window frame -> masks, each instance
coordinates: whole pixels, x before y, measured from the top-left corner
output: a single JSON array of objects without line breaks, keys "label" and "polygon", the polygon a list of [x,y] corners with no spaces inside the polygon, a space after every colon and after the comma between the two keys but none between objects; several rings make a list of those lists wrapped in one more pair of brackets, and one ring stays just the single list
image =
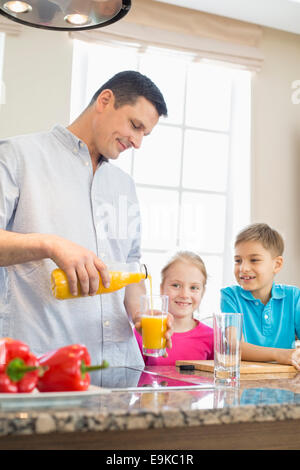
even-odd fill
[{"label": "window frame", "polygon": [[[212,194],[223,195],[226,199],[226,209],[224,233],[224,248],[222,252],[201,251],[201,247],[197,252],[203,257],[218,257],[222,262],[222,287],[234,283],[233,268],[233,249],[234,239],[238,230],[250,223],[250,182],[251,177],[250,144],[251,98],[251,72],[226,64],[218,64],[232,70],[232,84],[229,126],[227,130],[215,130],[186,125],[187,86],[188,76],[188,64],[185,73],[183,118],[181,124],[167,122],[161,119],[157,125],[161,127],[166,126],[180,128],[182,132],[182,142],[180,160],[180,178],[178,186],[167,186],[135,182],[137,189],[148,188],[177,191],[179,198],[179,208],[177,232],[177,247],[181,249],[179,240],[181,203],[184,191],[201,194]],[[183,171],[185,130],[191,130],[218,133],[227,135],[229,140],[228,161],[227,184],[225,191],[215,191],[200,189],[183,188]],[[160,254],[167,255],[170,251],[158,247],[148,248],[142,247],[142,254]],[[130,175],[134,178],[135,150],[130,150]],[[137,46],[136,51],[138,55],[136,70],[140,70],[140,61],[141,53],[147,53],[147,47],[141,52]],[[80,63],[88,64],[88,58],[83,56]],[[86,77],[79,77],[81,81],[77,83],[86,84]],[[187,63],[193,59],[192,54],[187,54]],[[239,204],[240,194],[247,193],[242,197],[243,205]],[[217,310],[220,303],[216,301],[213,310]],[[72,85],[72,95],[77,86]],[[240,133],[244,136],[244,140],[238,137]],[[117,47],[113,45],[106,44],[107,47]],[[206,308],[211,311],[209,304]],[[242,114],[244,119],[238,118]],[[206,317],[208,311],[203,313]],[[75,61],[77,56],[74,51]],[[208,64],[214,63],[208,60]],[[131,44],[130,49],[134,49]],[[169,53],[174,54],[173,50]],[[239,177],[244,174],[243,178]]]}]

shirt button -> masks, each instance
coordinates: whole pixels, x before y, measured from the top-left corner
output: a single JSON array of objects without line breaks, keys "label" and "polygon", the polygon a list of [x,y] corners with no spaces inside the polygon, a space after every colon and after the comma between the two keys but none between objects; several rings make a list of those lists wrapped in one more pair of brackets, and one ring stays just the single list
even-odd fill
[{"label": "shirt button", "polygon": [[88,166],[89,164],[89,162],[87,160],[85,163],[85,166]]},{"label": "shirt button", "polygon": [[105,321],[104,322],[104,326],[108,327],[110,324],[111,323],[107,320]]},{"label": "shirt button", "polygon": [[84,146],[84,143],[81,141],[80,140],[79,145],[81,148]]},{"label": "shirt button", "polygon": [[267,320],[269,318],[268,315],[266,315],[263,317]]},{"label": "shirt button", "polygon": [[78,153],[78,149],[75,147],[73,150],[74,153]]},{"label": "shirt button", "polygon": [[256,300],[255,305],[259,305],[259,302],[257,301]]}]

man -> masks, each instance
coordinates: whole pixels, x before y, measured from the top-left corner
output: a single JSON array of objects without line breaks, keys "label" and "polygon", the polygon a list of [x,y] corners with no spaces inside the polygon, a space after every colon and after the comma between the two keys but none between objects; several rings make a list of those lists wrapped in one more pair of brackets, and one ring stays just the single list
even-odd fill
[{"label": "man", "polygon": [[[93,363],[100,363],[104,358],[112,365],[139,365],[143,364],[128,318],[136,322],[140,295],[146,292],[143,283],[132,285],[115,293],[95,296],[99,283],[99,271],[105,286],[109,284],[108,261],[129,262],[140,260],[139,213],[135,187],[131,177],[108,161],[119,158],[120,153],[131,147],[138,149],[145,135],[149,135],[161,116],[168,113],[162,94],[150,79],[133,70],[116,74],[97,91],[88,107],[67,129],[57,124],[50,132],[14,137],[0,142],[0,336],[10,336],[28,343],[37,355],[67,344],[82,343],[88,347]],[[58,266],[66,272],[72,293],[76,295],[79,280],[84,298],[60,301],[53,297],[50,286],[50,273]]]}]

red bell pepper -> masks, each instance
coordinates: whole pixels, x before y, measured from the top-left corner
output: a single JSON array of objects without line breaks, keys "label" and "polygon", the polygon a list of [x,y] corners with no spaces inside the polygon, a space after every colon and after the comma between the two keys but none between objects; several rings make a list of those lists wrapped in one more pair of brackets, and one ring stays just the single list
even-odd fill
[{"label": "red bell pepper", "polygon": [[38,381],[37,387],[40,392],[71,391],[82,391],[87,390],[90,384],[90,376],[88,372],[108,367],[108,363],[104,360],[101,365],[91,366],[90,356],[86,347],[80,344],[75,344],[63,347],[45,354],[38,358],[40,365],[44,367],[45,371]]},{"label": "red bell pepper", "polygon": [[0,338],[0,393],[31,393],[36,386],[39,375],[42,371],[39,365],[38,359],[31,352],[28,346],[23,342],[9,338]]}]

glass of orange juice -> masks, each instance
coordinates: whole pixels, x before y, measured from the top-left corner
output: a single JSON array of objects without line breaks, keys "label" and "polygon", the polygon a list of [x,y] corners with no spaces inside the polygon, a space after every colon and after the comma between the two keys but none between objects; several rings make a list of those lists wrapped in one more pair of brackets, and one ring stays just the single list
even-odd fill
[{"label": "glass of orange juice", "polygon": [[142,327],[142,332],[143,354],[146,355],[156,357],[163,356],[166,352],[166,340],[165,335],[167,328],[168,302],[168,296],[164,295],[143,295],[141,298],[141,311],[142,317],[141,321]]}]

